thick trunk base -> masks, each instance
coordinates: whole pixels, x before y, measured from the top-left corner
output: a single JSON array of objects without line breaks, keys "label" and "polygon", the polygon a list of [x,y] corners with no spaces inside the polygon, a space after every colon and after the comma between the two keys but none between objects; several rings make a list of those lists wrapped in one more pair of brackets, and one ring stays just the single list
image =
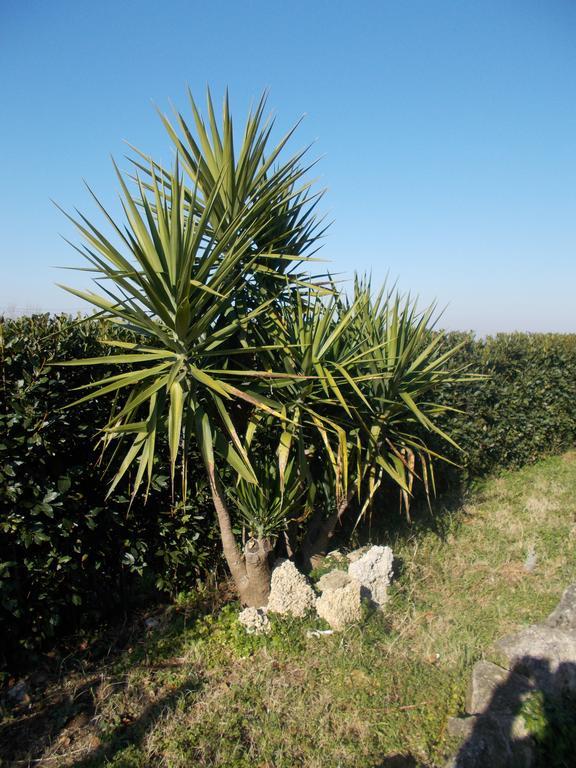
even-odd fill
[{"label": "thick trunk base", "polygon": [[239,548],[233,531],[231,519],[224,494],[213,464],[207,462],[206,467],[209,477],[212,496],[220,530],[223,552],[235,584],[238,590],[242,605],[248,607],[263,607],[267,605],[270,590],[272,545],[270,539],[266,538],[258,539],[251,539],[246,543],[243,554]]},{"label": "thick trunk base", "polygon": [[246,576],[238,586],[240,600],[243,606],[250,607],[263,607],[267,605],[270,592],[272,544],[268,538],[262,539],[249,539],[244,548],[244,559],[246,571]]}]

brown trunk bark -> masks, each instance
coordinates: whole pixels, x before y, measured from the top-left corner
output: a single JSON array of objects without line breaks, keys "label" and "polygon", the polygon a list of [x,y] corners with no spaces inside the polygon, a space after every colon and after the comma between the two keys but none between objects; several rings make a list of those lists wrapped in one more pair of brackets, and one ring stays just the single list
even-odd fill
[{"label": "brown trunk bark", "polygon": [[330,542],[334,535],[337,524],[341,522],[344,515],[348,509],[354,492],[349,492],[345,498],[340,502],[334,513],[318,524],[317,520],[312,520],[308,535],[306,536],[301,549],[300,558],[301,566],[305,572],[310,572],[327,554]]},{"label": "brown trunk bark", "polygon": [[247,580],[247,574],[244,559],[236,541],[232,528],[231,519],[224,495],[218,479],[214,471],[209,469],[209,479],[211,492],[219,527],[223,551],[227,563],[234,581],[239,591],[241,591],[244,584]]},{"label": "brown trunk bark", "polygon": [[284,532],[284,542],[287,559],[294,559],[298,551],[297,541],[298,529],[298,523],[292,520],[288,522],[287,528]]},{"label": "brown trunk bark", "polygon": [[270,588],[270,580],[271,572],[270,563],[271,543],[269,539],[250,539],[246,544],[243,554],[238,546],[232,527],[231,518],[222,489],[215,471],[207,466],[211,492],[219,527],[223,553],[243,606],[260,607],[267,605]]},{"label": "brown trunk bark", "polygon": [[260,539],[248,539],[244,549],[244,556],[248,583],[240,595],[244,605],[256,607],[262,607],[267,605],[270,591],[271,571],[271,554],[273,549],[272,542],[267,538]]}]

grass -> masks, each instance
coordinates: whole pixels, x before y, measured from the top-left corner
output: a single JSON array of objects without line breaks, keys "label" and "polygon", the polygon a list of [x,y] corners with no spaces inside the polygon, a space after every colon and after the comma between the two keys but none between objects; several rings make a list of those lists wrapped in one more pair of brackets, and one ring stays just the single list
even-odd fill
[{"label": "grass", "polygon": [[[121,652],[96,662],[77,652],[66,661],[66,672],[46,683],[28,710],[8,712],[0,731],[0,748],[6,756],[4,765],[73,766],[80,768],[144,768],[150,766],[225,768],[373,768],[441,765],[450,748],[445,732],[447,716],[460,714],[472,663],[489,654],[492,642],[517,627],[543,619],[553,609],[566,585],[575,580],[576,494],[576,452],[544,460],[536,465],[478,483],[464,504],[454,510],[437,508],[434,526],[418,524],[390,540],[401,568],[386,609],[343,633],[317,637],[306,635],[309,629],[323,626],[319,620],[274,620],[270,636],[248,636],[236,621],[237,607],[231,603],[205,616],[199,615],[194,599],[185,597],[158,617],[159,624],[143,636],[129,635]],[[529,552],[535,553],[536,565],[531,572],[524,567]]]}]

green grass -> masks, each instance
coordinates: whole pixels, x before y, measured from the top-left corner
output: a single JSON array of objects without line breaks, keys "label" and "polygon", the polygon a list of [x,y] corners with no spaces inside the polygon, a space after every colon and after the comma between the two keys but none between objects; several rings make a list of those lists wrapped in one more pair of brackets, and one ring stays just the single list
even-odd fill
[{"label": "green grass", "polygon": [[[213,615],[197,618],[182,597],[177,610],[168,611],[152,635],[136,643],[113,661],[89,671],[96,682],[91,690],[90,722],[61,746],[55,740],[43,753],[51,759],[36,765],[129,768],[167,767],[252,768],[378,768],[389,756],[402,754],[414,758],[405,765],[441,765],[450,748],[445,735],[447,716],[460,714],[472,664],[489,653],[493,641],[517,627],[543,619],[553,609],[566,585],[575,580],[576,496],[576,454],[572,453],[478,483],[464,505],[453,511],[438,509],[436,531],[419,524],[390,541],[402,567],[385,612],[368,616],[362,625],[331,636],[307,637],[306,629],[323,626],[319,620],[274,620],[270,636],[247,636],[236,620],[237,607],[231,603]],[[78,688],[87,671],[81,669],[60,680],[60,692]],[[529,549],[536,551],[537,564],[531,573],[523,567]]]}]

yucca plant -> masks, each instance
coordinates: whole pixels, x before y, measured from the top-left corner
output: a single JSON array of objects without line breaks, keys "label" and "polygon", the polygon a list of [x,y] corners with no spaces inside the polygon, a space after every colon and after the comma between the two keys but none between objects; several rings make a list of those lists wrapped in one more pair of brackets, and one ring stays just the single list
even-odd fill
[{"label": "yucca plant", "polygon": [[[302,180],[301,153],[273,169],[269,158],[276,159],[286,140],[266,153],[271,126],[263,123],[263,101],[249,120],[237,155],[234,148],[232,124],[226,100],[219,132],[209,98],[211,138],[205,132],[194,103],[193,110],[200,136],[200,148],[182,117],[178,122],[191,147],[189,152],[170,129],[177,148],[177,161],[170,172],[150,161],[142,178],[138,169],[132,184],[117,170],[126,222],[124,229],[99,205],[113,232],[106,235],[82,215],[72,219],[85,240],[80,251],[91,265],[100,292],[67,289],[96,307],[104,316],[139,335],[140,343],[103,341],[120,349],[119,355],[105,357],[107,363],[128,364],[132,368],[91,385],[79,401],[114,394],[121,404],[104,428],[104,446],[114,444],[126,453],[111,488],[134,466],[133,494],[145,479],[150,483],[159,431],[167,430],[173,479],[180,462],[185,487],[187,454],[193,442],[201,451],[212,493],[225,557],[244,603],[261,605],[268,591],[268,542],[249,541],[243,554],[234,535],[232,519],[219,479],[218,464],[223,462],[248,483],[258,483],[245,447],[245,432],[255,412],[283,418],[273,392],[287,375],[268,368],[270,343],[255,342],[252,325],[279,302],[293,279],[289,265],[302,262],[318,235],[311,208],[315,204]],[[276,285],[267,264],[280,261],[285,266]],[[72,362],[76,365],[97,365],[103,360],[96,358]],[[300,251],[286,254],[287,244]]]},{"label": "yucca plant", "polygon": [[[258,430],[269,436],[273,434],[276,448],[268,452],[267,461],[273,454],[278,465],[278,494],[284,493],[288,465],[297,476],[304,491],[300,496],[300,510],[293,524],[287,526],[288,551],[294,554],[299,549],[302,532],[313,519],[307,535],[313,536],[314,522],[321,513],[320,507],[335,505],[339,509],[349,503],[347,460],[349,451],[348,438],[354,427],[353,416],[342,394],[337,380],[342,378],[338,368],[346,365],[349,352],[341,343],[347,325],[353,314],[353,309],[344,317],[337,317],[338,304],[333,285],[324,296],[317,291],[292,291],[283,304],[265,315],[255,332],[263,342],[272,337],[276,342],[270,353],[275,371],[286,373],[286,378],[278,382],[278,395],[281,399],[283,420],[279,423],[273,416],[263,414],[254,419],[248,441],[252,447],[252,435]],[[328,475],[320,477],[315,468],[320,461],[328,470]]]},{"label": "yucca plant", "polygon": [[[271,554],[285,532],[289,555],[300,549],[304,564],[323,549],[355,498],[360,515],[372,498],[384,473],[394,479],[408,501],[414,476],[425,478],[431,453],[418,431],[436,429],[433,419],[442,409],[425,399],[437,385],[454,377],[446,365],[452,352],[440,353],[441,338],[429,336],[430,312],[418,317],[413,306],[382,294],[373,298],[369,283],[357,281],[352,298],[340,294],[336,284],[308,277],[305,267],[323,231],[314,211],[319,198],[305,179],[304,153],[280,159],[292,131],[274,147],[269,147],[272,123],[264,120],[264,99],[250,115],[237,150],[227,97],[219,126],[209,94],[206,124],[191,97],[194,131],[178,112],[174,124],[162,117],[177,154],[173,168],[167,169],[139,151],[127,176],[117,170],[126,222],[118,224],[98,202],[112,232],[108,235],[82,215],[71,217],[85,241],[78,249],[91,265],[98,292],[67,289],[88,302],[110,321],[136,334],[137,342],[102,340],[119,351],[105,360],[130,368],[85,387],[78,402],[111,394],[115,405],[101,435],[104,446],[125,452],[112,489],[129,473],[133,494],[150,482],[161,433],[167,433],[172,480],[180,473],[186,494],[186,466],[192,445],[199,450],[206,470],[225,557],[244,605],[266,605],[269,588]],[[237,478],[227,493],[222,487],[221,475],[225,467]],[[101,357],[71,362],[75,365],[99,365]]]},{"label": "yucca plant", "polygon": [[[352,498],[356,497],[357,521],[370,508],[377,491],[387,477],[399,488],[401,505],[408,515],[415,480],[423,483],[427,499],[434,490],[433,461],[446,459],[429,448],[426,435],[434,433],[457,448],[453,440],[437,426],[436,418],[450,407],[436,403],[437,393],[446,385],[478,378],[450,363],[460,346],[447,346],[445,334],[434,330],[434,305],[419,313],[415,302],[383,288],[374,294],[369,280],[356,278],[352,298],[338,295],[335,326],[343,329],[338,339],[340,362],[333,361],[333,378],[339,391],[339,400],[346,403],[345,411],[349,419],[345,441],[339,440],[339,448],[344,450],[338,464],[346,468],[346,493],[328,514],[317,513],[318,523],[314,536],[307,535],[303,553],[304,563],[310,568],[314,557],[325,552],[336,527],[350,509]],[[318,466],[331,477],[330,462],[320,462]],[[342,327],[340,317],[347,320]]]},{"label": "yucca plant", "polygon": [[[293,285],[301,275],[302,255],[307,262],[325,231],[315,213],[316,206],[323,195],[323,190],[312,192],[311,183],[304,178],[313,164],[301,164],[309,149],[300,150],[285,160],[281,155],[299,124],[286,133],[277,145],[270,147],[270,138],[276,121],[271,116],[265,117],[266,94],[262,95],[255,108],[248,115],[239,149],[235,148],[234,128],[226,92],[220,128],[216,117],[210,91],[207,91],[207,120],[203,118],[189,89],[188,97],[193,119],[194,131],[179,111],[174,110],[173,121],[160,112],[160,117],[172,141],[185,173],[188,187],[185,191],[186,208],[198,214],[204,210],[206,200],[212,200],[207,225],[217,240],[242,212],[242,227],[253,238],[252,251],[259,269],[257,301],[266,286],[274,296],[283,285]],[[143,152],[134,148],[137,156],[131,159],[135,168],[149,178],[159,177],[169,191],[171,174]]]},{"label": "yucca plant", "polygon": [[257,483],[251,483],[240,476],[234,489],[230,492],[230,496],[239,514],[240,521],[247,532],[248,538],[257,540],[274,539],[288,528],[291,522],[300,515],[305,501],[305,490],[294,465],[294,461],[290,460],[285,468],[281,480],[278,464],[268,456],[261,455],[255,465]]},{"label": "yucca plant", "polygon": [[[447,408],[434,403],[433,395],[446,384],[464,380],[467,375],[449,363],[458,348],[446,348],[443,334],[432,330],[434,306],[418,314],[414,301],[382,290],[373,295],[369,281],[356,279],[352,297],[339,293],[335,284],[329,297],[296,293],[282,307],[281,319],[274,322],[281,349],[274,349],[278,367],[293,375],[283,383],[286,423],[278,438],[277,453],[280,468],[293,456],[308,497],[299,517],[299,530],[291,529],[290,549],[298,552],[301,564],[308,570],[327,549],[335,530],[353,507],[361,520],[386,477],[392,480],[400,490],[400,500],[408,512],[415,479],[422,482],[428,495],[433,489],[433,460],[441,458],[427,446],[426,433],[433,432],[452,442],[437,426],[434,420]],[[265,429],[273,429],[273,419],[267,418]]]}]

